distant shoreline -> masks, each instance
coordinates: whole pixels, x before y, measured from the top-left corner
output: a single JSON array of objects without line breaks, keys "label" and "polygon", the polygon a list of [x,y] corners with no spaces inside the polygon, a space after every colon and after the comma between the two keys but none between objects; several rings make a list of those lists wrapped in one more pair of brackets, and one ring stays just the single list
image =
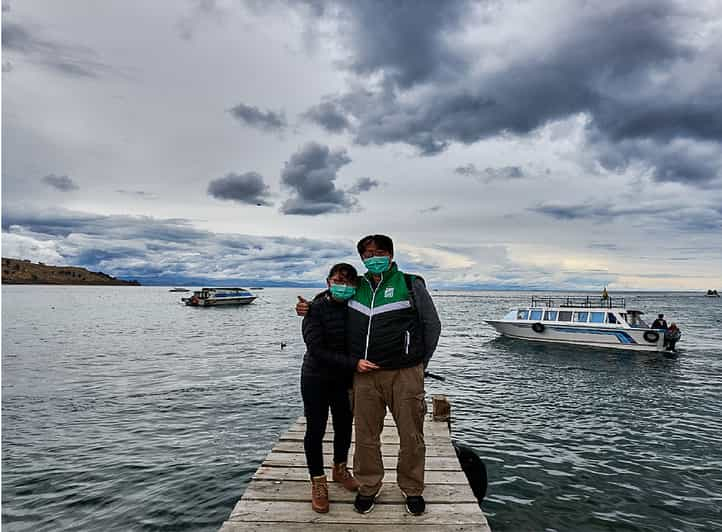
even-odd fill
[{"label": "distant shoreline", "polygon": [[41,263],[34,263],[30,261],[2,257],[2,285],[69,285],[78,286],[82,285],[95,286],[142,286],[137,280],[128,281],[116,278],[102,272],[93,272],[81,267],[67,266],[52,266]]}]

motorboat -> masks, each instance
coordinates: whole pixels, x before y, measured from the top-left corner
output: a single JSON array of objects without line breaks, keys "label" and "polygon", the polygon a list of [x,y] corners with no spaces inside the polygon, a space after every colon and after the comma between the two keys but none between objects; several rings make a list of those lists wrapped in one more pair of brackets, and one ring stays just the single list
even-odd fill
[{"label": "motorboat", "polygon": [[188,292],[191,290],[181,287],[174,287],[174,288],[167,290],[170,292]]},{"label": "motorboat", "polygon": [[627,309],[624,298],[611,298],[606,293],[599,297],[567,297],[559,299],[532,297],[531,305],[512,309],[502,319],[485,321],[503,335],[514,338],[535,341],[652,352],[665,350],[665,330],[651,328],[642,318],[643,312],[635,309]]},{"label": "motorboat", "polygon": [[232,305],[246,305],[252,303],[257,297],[248,290],[244,288],[234,287],[210,287],[195,291],[192,296],[180,299],[188,306],[209,306]]},{"label": "motorboat", "polygon": [[705,295],[707,297],[715,297],[719,298],[720,296],[720,295],[717,290],[713,289],[708,289]]}]

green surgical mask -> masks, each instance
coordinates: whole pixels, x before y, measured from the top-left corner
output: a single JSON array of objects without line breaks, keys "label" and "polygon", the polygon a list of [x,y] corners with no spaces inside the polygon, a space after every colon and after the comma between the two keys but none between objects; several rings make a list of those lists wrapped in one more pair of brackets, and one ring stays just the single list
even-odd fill
[{"label": "green surgical mask", "polygon": [[364,260],[364,264],[370,273],[377,275],[382,273],[388,270],[390,265],[390,257],[386,256],[375,256]]},{"label": "green surgical mask", "polygon": [[356,291],[356,287],[340,284],[331,284],[329,289],[332,296],[336,299],[344,301],[350,299],[354,295]]}]

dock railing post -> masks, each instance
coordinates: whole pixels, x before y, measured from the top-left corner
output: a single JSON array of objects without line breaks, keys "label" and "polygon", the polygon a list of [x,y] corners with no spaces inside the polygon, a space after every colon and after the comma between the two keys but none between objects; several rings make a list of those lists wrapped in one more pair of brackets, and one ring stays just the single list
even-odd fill
[{"label": "dock railing post", "polygon": [[450,404],[446,395],[432,395],[432,417],[433,421],[450,421]]}]

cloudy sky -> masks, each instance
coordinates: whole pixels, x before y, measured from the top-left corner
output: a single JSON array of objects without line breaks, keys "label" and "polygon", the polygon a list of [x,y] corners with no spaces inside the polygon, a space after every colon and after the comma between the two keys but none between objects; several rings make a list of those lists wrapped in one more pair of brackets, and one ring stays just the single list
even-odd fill
[{"label": "cloudy sky", "polygon": [[433,286],[566,288],[683,289],[722,288],[722,5],[716,0],[681,1],[655,0],[593,2],[549,0],[409,2],[330,0],[22,1],[2,0],[2,256],[86,267],[140,280],[230,279],[317,282],[333,262],[356,259],[354,242],[364,234],[380,232],[393,236],[401,269],[422,273]]}]

